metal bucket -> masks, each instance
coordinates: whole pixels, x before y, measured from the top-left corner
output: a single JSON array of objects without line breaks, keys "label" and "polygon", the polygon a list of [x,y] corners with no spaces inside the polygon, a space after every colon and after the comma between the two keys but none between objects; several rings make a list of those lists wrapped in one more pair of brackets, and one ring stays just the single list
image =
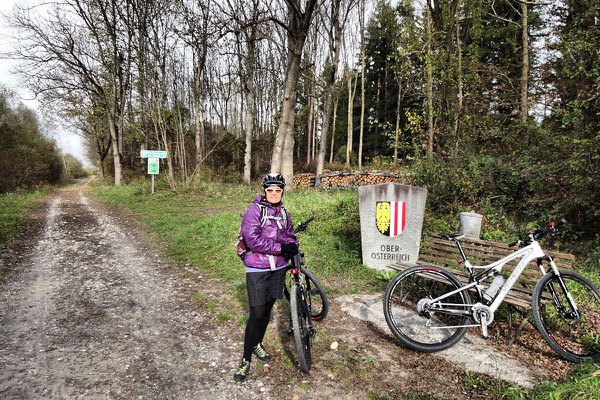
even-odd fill
[{"label": "metal bucket", "polygon": [[482,219],[482,215],[476,213],[466,212],[460,212],[460,223],[458,233],[462,234],[464,233],[469,234],[468,238],[479,239]]}]

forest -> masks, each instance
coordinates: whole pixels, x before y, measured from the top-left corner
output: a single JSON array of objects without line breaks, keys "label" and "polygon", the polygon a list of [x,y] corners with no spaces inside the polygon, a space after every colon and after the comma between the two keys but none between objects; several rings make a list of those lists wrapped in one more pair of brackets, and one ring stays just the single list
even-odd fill
[{"label": "forest", "polygon": [[20,3],[3,19],[14,33],[13,50],[2,56],[20,60],[17,73],[41,102],[46,113],[65,121],[83,137],[100,179],[113,179],[116,185],[147,173],[139,149],[167,150],[168,155],[162,166],[167,184],[176,189],[195,181],[208,171],[226,180],[250,183],[268,170],[281,172],[289,179],[297,172],[322,173],[324,168],[360,170],[369,167],[412,172],[414,184],[428,187],[431,207],[439,212],[458,203],[479,211],[493,207],[530,219],[567,218],[576,237],[594,238],[600,222],[600,4],[594,0],[565,0],[546,2],[515,0],[217,0],[59,0],[49,3]]}]

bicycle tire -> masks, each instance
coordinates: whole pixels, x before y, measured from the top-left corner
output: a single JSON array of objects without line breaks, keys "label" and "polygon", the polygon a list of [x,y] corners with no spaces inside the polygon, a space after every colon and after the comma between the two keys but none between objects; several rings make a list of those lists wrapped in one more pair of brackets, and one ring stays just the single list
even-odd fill
[{"label": "bicycle tire", "polygon": [[[319,280],[305,267],[301,267],[300,272],[304,274],[306,279],[305,280],[308,294],[311,306],[311,318],[315,321],[322,321],[327,316],[329,308],[329,301],[324,289]],[[286,283],[284,286],[284,294],[287,300],[290,301],[289,287],[293,285],[288,275],[286,278]]]},{"label": "bicycle tire", "polygon": [[[471,320],[469,316],[450,315],[441,313],[433,312],[429,315],[420,315],[417,309],[417,304],[423,299],[432,299],[459,288],[463,286],[454,275],[443,269],[436,266],[423,265],[409,268],[397,274],[389,283],[385,293],[384,302],[384,313],[386,321],[392,332],[401,343],[410,349],[421,352],[437,352],[451,347],[465,335],[468,327],[452,328],[440,328],[446,326],[466,325]],[[462,291],[444,300],[444,303],[463,304],[467,310],[472,302],[467,291]]]},{"label": "bicycle tire", "polygon": [[299,286],[292,286],[290,293],[290,303],[292,322],[293,335],[297,352],[300,369],[305,372],[309,372],[311,367],[311,335],[309,326],[310,322],[310,317],[306,309],[306,304],[298,287]]},{"label": "bicycle tire", "polygon": [[[561,270],[560,275],[577,307],[580,314],[579,318],[571,318],[561,311],[561,307],[567,312],[571,310],[567,297],[560,285],[557,275],[552,271],[545,274],[535,286],[532,299],[532,307],[533,315],[536,326],[542,337],[550,347],[561,357],[571,362],[578,363],[589,361],[600,361],[600,291],[586,278],[574,272]],[[552,296],[552,287],[556,296]]]}]

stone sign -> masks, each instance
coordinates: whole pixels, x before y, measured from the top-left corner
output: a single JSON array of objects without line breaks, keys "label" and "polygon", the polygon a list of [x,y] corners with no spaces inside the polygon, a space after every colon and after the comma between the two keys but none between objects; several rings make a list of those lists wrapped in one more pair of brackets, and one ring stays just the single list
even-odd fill
[{"label": "stone sign", "polygon": [[418,256],[427,191],[427,189],[394,183],[386,183],[370,186],[362,186],[358,188],[361,231],[362,255],[363,264],[369,267],[377,269],[389,269],[385,267],[394,262],[416,263]]}]

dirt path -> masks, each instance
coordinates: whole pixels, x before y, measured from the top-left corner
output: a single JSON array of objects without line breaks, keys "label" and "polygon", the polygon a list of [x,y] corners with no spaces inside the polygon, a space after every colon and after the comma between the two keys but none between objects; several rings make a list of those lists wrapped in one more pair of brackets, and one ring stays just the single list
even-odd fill
[{"label": "dirt path", "polygon": [[[62,398],[111,399],[232,399],[243,398],[280,399],[353,399],[376,398],[487,399],[490,394],[478,383],[464,383],[465,367],[435,355],[425,355],[405,349],[372,322],[363,322],[344,311],[344,304],[333,296],[329,316],[317,325],[318,334],[313,345],[313,367],[309,375],[301,373],[296,364],[293,343],[287,333],[289,314],[286,302],[278,302],[267,335],[266,346],[275,357],[268,372],[258,369],[254,360],[248,381],[242,384],[233,383],[232,375],[242,350],[243,328],[234,318],[219,321],[216,313],[243,315],[246,311],[234,300],[227,283],[204,276],[199,268],[162,258],[144,246],[146,240],[125,214],[97,205],[87,193],[85,183],[61,190],[46,199],[45,206],[39,210],[38,226],[0,252],[0,271],[9,270],[4,283],[0,284],[0,399]],[[536,377],[533,381],[562,377],[569,367],[547,350],[535,348],[537,335],[522,335],[518,346],[496,346],[527,365]],[[331,350],[330,343],[339,342],[339,348]],[[492,386],[494,377],[482,377]]]},{"label": "dirt path", "polygon": [[54,398],[251,398],[261,392],[264,398],[269,398],[269,387],[258,383],[235,385],[231,378],[240,347],[219,327],[215,327],[213,316],[195,311],[189,304],[191,290],[188,282],[164,271],[161,261],[147,252],[131,232],[120,227],[110,215],[89,200],[82,186],[78,185],[61,191],[48,199],[46,221],[39,233],[17,249],[22,259],[15,264],[14,250],[0,256],[0,266],[10,266],[15,272],[9,275],[0,293],[0,399]]}]

